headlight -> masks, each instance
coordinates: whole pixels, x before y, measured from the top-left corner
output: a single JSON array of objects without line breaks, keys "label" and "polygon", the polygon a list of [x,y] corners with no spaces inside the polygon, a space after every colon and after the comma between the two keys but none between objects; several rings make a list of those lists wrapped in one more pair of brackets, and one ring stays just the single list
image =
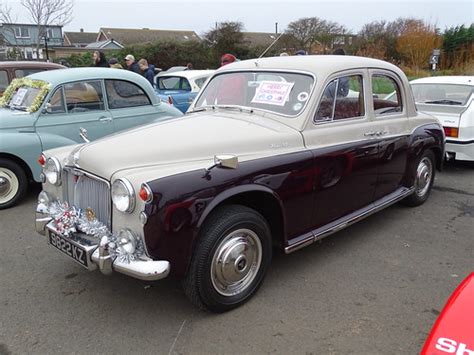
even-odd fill
[{"label": "headlight", "polygon": [[133,187],[129,181],[125,179],[116,179],[112,185],[111,191],[112,195],[112,200],[114,204],[115,208],[122,212],[130,213],[134,210],[135,204],[135,195]]},{"label": "headlight", "polygon": [[47,159],[46,163],[43,168],[43,171],[46,177],[47,181],[51,184],[56,185],[60,185],[61,183],[61,166],[57,158],[52,157]]}]

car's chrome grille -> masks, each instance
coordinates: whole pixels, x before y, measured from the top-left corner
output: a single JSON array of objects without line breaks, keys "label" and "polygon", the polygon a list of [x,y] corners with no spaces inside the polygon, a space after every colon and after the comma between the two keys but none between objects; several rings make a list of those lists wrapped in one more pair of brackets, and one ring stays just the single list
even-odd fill
[{"label": "car's chrome grille", "polygon": [[111,209],[110,186],[108,182],[78,169],[68,168],[63,169],[63,175],[64,193],[65,199],[70,205],[83,210],[90,208],[98,220],[103,223],[109,228],[111,227]]}]

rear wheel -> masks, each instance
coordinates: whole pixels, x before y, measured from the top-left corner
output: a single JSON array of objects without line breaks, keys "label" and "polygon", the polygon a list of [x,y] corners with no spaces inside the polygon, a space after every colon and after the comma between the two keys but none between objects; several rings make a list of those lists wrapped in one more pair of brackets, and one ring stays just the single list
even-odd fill
[{"label": "rear wheel", "polygon": [[247,207],[235,205],[229,205],[221,208],[213,213],[204,225],[187,275],[183,284],[186,293],[193,303],[199,307],[215,312],[224,312],[239,306],[247,301],[255,293],[262,282],[271,259],[272,249],[270,230],[266,221],[259,213]]},{"label": "rear wheel", "polygon": [[428,198],[431,191],[434,180],[435,174],[435,156],[431,150],[427,150],[423,152],[416,165],[415,176],[415,189],[414,193],[403,200],[404,203],[409,206],[417,206],[423,204]]},{"label": "rear wheel", "polygon": [[0,209],[5,209],[11,207],[24,197],[26,193],[28,180],[24,171],[18,164],[10,160],[0,158]]}]

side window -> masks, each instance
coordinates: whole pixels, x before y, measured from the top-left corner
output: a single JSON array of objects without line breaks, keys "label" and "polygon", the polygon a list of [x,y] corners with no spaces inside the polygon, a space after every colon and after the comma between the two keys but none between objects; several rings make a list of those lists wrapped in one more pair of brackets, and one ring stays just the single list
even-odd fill
[{"label": "side window", "polygon": [[42,71],[45,69],[19,69],[15,70],[15,77],[17,78],[21,78],[27,76],[31,74],[37,73]]},{"label": "side window", "polygon": [[97,80],[98,81],[88,81],[69,83],[64,85],[64,91],[66,99],[66,106],[69,113],[78,113],[101,110],[104,110],[104,100],[102,90],[101,82]]},{"label": "side window", "polygon": [[158,78],[158,88],[161,90],[175,90],[179,89],[180,82],[180,78],[178,77],[164,77],[162,78]]},{"label": "side window", "polygon": [[328,83],[324,91],[314,120],[316,123],[321,122],[360,117],[365,116],[365,105],[363,89],[363,77],[360,75],[353,75],[349,76],[343,76],[335,79]]},{"label": "side window", "polygon": [[0,92],[4,93],[3,92],[9,84],[8,77],[8,75],[6,71],[4,70],[0,70]]},{"label": "side window", "polygon": [[189,81],[187,79],[183,78],[182,79],[181,88],[182,90],[191,91],[191,87]]},{"label": "side window", "polygon": [[199,88],[203,88],[202,87],[208,78],[209,77],[205,77],[201,78],[195,79],[195,83]]},{"label": "side window", "polygon": [[397,83],[394,79],[389,76],[381,74],[374,74],[371,80],[372,86],[373,108],[376,115],[381,115],[399,112],[402,112],[403,108],[401,97],[401,92],[399,87]]},{"label": "side window", "polygon": [[151,105],[150,100],[146,94],[141,88],[136,85],[132,83],[120,80],[106,80],[106,88],[108,103],[110,109],[114,109],[140,106]]},{"label": "side window", "polygon": [[51,97],[47,105],[48,105],[48,113],[52,114],[61,113],[65,113],[65,109],[63,92],[62,88],[58,88]]}]

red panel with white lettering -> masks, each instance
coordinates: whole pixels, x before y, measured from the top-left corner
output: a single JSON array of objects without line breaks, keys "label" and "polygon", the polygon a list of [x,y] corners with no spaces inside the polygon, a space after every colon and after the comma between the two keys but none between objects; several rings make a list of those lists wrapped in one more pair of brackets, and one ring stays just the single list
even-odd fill
[{"label": "red panel with white lettering", "polygon": [[461,283],[450,297],[439,317],[434,325],[432,330],[426,341],[421,354],[424,355],[445,354],[468,355],[474,355],[474,271]]}]

